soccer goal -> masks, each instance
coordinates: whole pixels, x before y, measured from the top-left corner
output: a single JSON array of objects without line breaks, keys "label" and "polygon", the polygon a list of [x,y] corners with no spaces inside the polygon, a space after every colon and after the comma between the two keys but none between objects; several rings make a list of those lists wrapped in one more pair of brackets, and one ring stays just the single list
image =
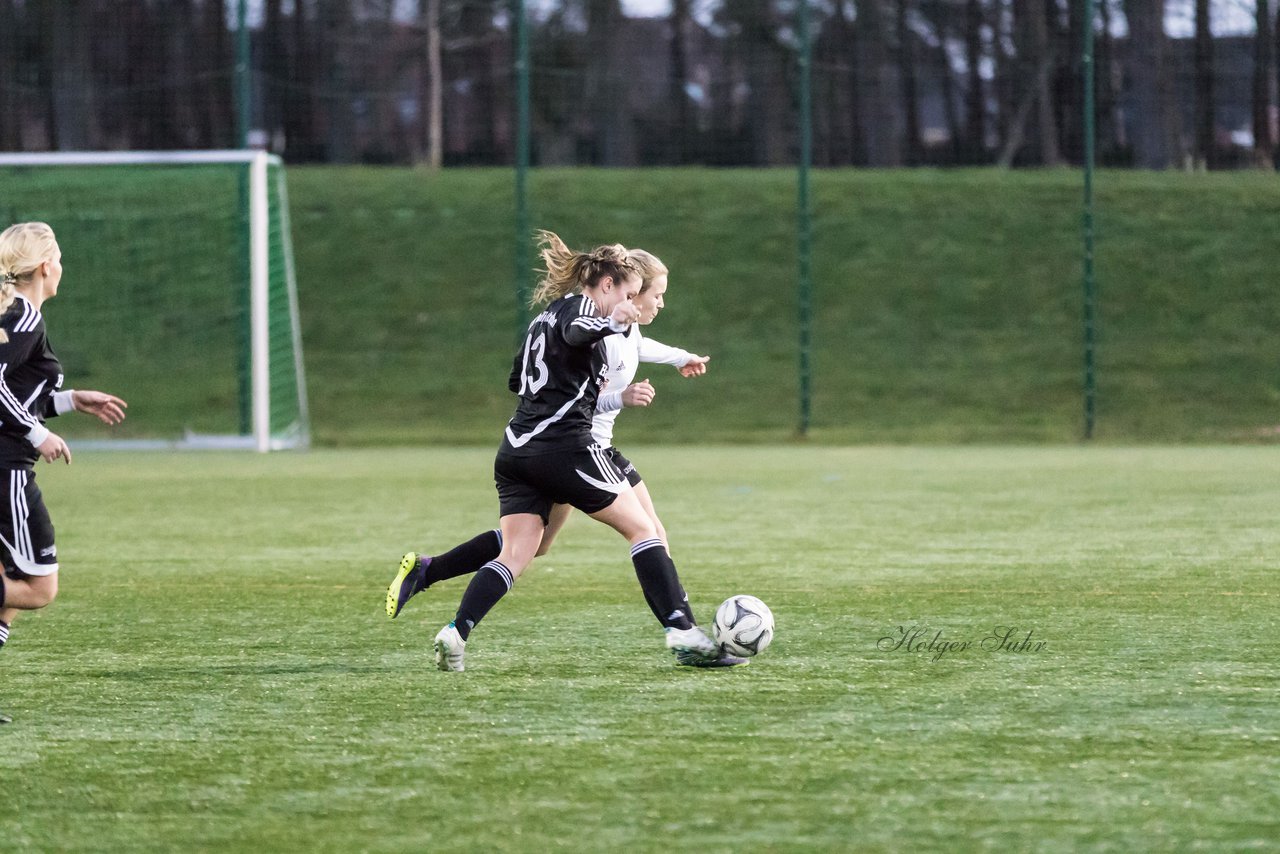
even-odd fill
[{"label": "soccer goal", "polygon": [[6,223],[40,220],[53,226],[63,253],[64,274],[58,297],[43,308],[50,339],[63,364],[68,387],[97,388],[124,397],[130,404],[127,422],[109,431],[88,418],[61,419],[54,428],[81,447],[287,449],[310,445],[298,307],[284,167],[278,156],[252,151],[0,154],[0,212]]}]

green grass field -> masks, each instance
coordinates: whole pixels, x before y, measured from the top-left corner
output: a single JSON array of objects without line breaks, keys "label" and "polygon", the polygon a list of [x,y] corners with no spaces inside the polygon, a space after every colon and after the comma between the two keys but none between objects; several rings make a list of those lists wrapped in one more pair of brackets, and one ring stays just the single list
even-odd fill
[{"label": "green grass field", "polygon": [[[205,851],[896,851],[1265,850],[1280,838],[1278,691],[1280,458],[1267,448],[627,447],[653,489],[693,603],[705,620],[723,596],[754,592],[775,609],[777,641],[747,669],[702,673],[672,667],[638,590],[621,540],[580,518],[473,634],[465,675],[434,671],[429,638],[454,612],[462,581],[427,591],[394,623],[381,614],[382,594],[403,549],[440,550],[494,522],[489,449],[317,452],[305,455],[78,455],[72,468],[41,466],[38,473],[58,526],[63,590],[54,606],[21,620],[1,657],[0,704],[16,721],[0,729],[0,762],[9,808],[0,813],[4,850]],[[982,641],[1002,625],[1045,646],[1017,651],[983,649]],[[918,628],[935,649],[893,649],[893,638]]]}]

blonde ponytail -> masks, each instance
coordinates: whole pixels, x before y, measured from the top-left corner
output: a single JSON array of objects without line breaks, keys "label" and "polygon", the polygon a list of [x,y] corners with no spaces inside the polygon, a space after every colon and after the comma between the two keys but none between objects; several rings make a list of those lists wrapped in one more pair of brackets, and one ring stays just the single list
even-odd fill
[{"label": "blonde ponytail", "polygon": [[577,252],[569,249],[559,236],[550,231],[540,230],[536,233],[540,255],[545,266],[544,275],[539,281],[531,300],[531,307],[550,302],[569,293],[596,285],[602,278],[611,277],[618,283],[631,276],[641,275],[637,265],[632,261],[626,248],[620,244],[598,246],[590,252]]}]

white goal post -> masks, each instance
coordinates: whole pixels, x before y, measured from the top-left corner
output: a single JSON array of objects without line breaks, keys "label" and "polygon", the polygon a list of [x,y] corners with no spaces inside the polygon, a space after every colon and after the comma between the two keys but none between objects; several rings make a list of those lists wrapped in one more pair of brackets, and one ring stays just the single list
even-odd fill
[{"label": "white goal post", "polygon": [[[236,296],[247,309],[247,327],[238,331],[241,367],[239,405],[239,428],[206,433],[183,426],[179,435],[77,443],[119,447],[246,448],[260,452],[309,446],[310,435],[296,282],[283,163],[279,157],[260,150],[216,151],[0,153],[0,169],[8,169],[3,182],[49,166],[48,176],[56,176],[56,167],[172,167],[226,164],[238,173],[240,210],[219,215],[240,218],[233,222],[247,255],[247,298]],[[172,247],[183,242],[180,224],[176,234],[156,240]],[[173,192],[183,201],[200,190]],[[110,210],[111,190],[103,192],[105,212]],[[35,206],[9,207],[18,216]],[[131,190],[131,178],[118,179]],[[242,369],[247,356],[248,371]],[[156,215],[163,218],[163,206]]]}]

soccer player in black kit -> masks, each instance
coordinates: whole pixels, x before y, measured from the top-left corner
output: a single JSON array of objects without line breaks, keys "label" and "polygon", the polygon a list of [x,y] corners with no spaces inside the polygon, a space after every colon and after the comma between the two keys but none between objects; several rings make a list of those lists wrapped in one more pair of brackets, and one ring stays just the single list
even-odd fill
[{"label": "soccer player in black kit", "polygon": [[[552,232],[539,233],[547,270],[534,295],[534,305],[550,302],[530,324],[514,362],[508,386],[520,397],[495,459],[495,479],[500,501],[500,531],[483,534],[425,563],[412,553],[405,557],[387,595],[387,612],[393,617],[410,597],[437,579],[475,571],[453,620],[437,634],[434,644],[437,667],[447,671],[464,671],[464,652],[469,633],[510,588],[536,555],[553,504],[569,504],[618,531],[631,545],[631,560],[649,606],[666,631],[666,642],[680,664],[718,668],[746,662],[727,655],[692,621],[675,567],[653,523],[626,478],[590,434],[605,367],[603,338],[625,332],[640,316],[631,301],[641,287],[641,273],[622,245],[602,246],[590,252],[573,252]],[[501,553],[476,568],[492,550],[492,538],[497,535]]]},{"label": "soccer player in black kit", "polygon": [[10,627],[19,611],[44,608],[57,596],[59,568],[52,524],[32,469],[37,459],[71,461],[71,452],[64,441],[44,425],[45,419],[73,410],[89,413],[110,425],[124,420],[125,401],[98,391],[62,390],[63,370],[49,343],[41,310],[44,302],[57,294],[62,276],[61,252],[52,229],[45,223],[19,223],[0,233],[0,477],[7,487],[0,502],[0,560],[4,570],[0,577],[0,648],[8,641]]}]

